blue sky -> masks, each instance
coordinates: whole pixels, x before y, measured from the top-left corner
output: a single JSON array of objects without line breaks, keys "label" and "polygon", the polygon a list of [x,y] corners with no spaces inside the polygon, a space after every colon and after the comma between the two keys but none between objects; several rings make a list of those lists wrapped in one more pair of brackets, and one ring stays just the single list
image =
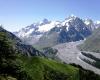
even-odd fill
[{"label": "blue sky", "polygon": [[32,24],[34,22],[40,21],[45,18],[49,19],[50,20],[63,20],[70,15],[73,14],[79,17],[84,18],[90,18],[94,20],[100,20],[100,0],[0,0],[0,25],[1,23],[4,27],[6,29],[10,31],[15,31],[22,28],[22,27],[26,27],[28,25]]}]

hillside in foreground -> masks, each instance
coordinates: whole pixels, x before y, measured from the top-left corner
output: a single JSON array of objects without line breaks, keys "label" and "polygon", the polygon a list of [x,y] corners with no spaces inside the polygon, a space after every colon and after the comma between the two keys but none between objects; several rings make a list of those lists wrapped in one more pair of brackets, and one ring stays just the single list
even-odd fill
[{"label": "hillside in foreground", "polygon": [[30,78],[25,80],[100,80],[100,76],[93,73],[93,72],[86,70],[81,67],[77,65],[71,64],[73,65],[70,65],[62,63],[49,59],[47,59],[43,57],[33,57],[29,58],[26,56],[19,56],[17,60],[21,61],[20,62],[21,68],[22,66],[22,71],[25,71],[29,77]]}]

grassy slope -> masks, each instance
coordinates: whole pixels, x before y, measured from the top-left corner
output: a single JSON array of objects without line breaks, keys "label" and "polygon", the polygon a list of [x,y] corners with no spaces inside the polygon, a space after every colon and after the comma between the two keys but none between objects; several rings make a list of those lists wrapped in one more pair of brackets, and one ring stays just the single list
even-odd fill
[{"label": "grassy slope", "polygon": [[79,80],[78,72],[78,68],[76,68],[72,66],[60,63],[53,60],[49,60],[41,57],[33,57],[29,59],[30,58],[24,57],[22,58],[21,58],[24,70],[28,72],[27,73],[34,79],[32,80]]},{"label": "grassy slope", "polygon": [[[83,69],[77,65],[74,65],[75,67],[72,66],[67,64],[60,63],[50,59],[51,60],[41,57],[32,57],[28,58],[27,56],[18,56],[17,61],[21,63],[20,64],[22,71],[24,71],[28,74],[26,76],[28,75],[32,78],[26,78],[28,79],[24,78],[23,80],[100,80],[100,76],[93,73],[93,72],[86,70]],[[7,76],[0,75],[0,80],[21,80],[23,79],[19,79],[12,77],[14,76],[10,76],[8,73]]]},{"label": "grassy slope", "polygon": [[48,59],[41,57],[32,57],[30,58],[24,57],[19,58],[21,59],[23,66],[24,71],[26,71],[28,75],[30,75],[31,78],[32,76],[32,80],[100,80],[100,76],[88,70],[86,70],[78,66],[74,66],[76,67],[70,65],[61,63],[50,59]]}]

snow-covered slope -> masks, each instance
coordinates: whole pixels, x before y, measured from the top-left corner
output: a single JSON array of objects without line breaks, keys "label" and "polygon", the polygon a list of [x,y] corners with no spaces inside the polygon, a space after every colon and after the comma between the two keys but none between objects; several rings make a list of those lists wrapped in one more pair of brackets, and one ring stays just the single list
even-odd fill
[{"label": "snow-covered slope", "polygon": [[48,24],[45,24],[41,26],[42,25],[38,26],[38,31],[42,32],[46,32],[50,30],[54,27],[57,26],[58,28],[60,24],[61,23],[57,21],[53,21]]},{"label": "snow-covered slope", "polygon": [[31,35],[32,34],[34,34],[39,35],[48,31],[52,29],[52,28],[56,26],[59,27],[61,24],[61,22],[57,21],[49,21],[46,19],[44,19],[44,20],[40,22],[34,23],[31,25],[24,28],[23,28],[17,32],[13,32],[19,37],[27,37]]},{"label": "snow-covered slope", "polygon": [[[83,20],[75,16],[72,15],[68,17],[63,21],[50,21],[46,19],[43,20],[39,22],[31,24],[31,25],[24,28],[23,28],[17,32],[14,32],[15,35],[22,39],[25,43],[32,44],[37,43],[41,36],[42,37],[44,34],[52,32],[56,32],[60,33],[63,29],[65,32],[74,33],[75,31],[75,34],[71,36],[75,36],[77,34],[77,30],[80,34],[81,31],[83,35],[83,33],[88,33],[89,30],[92,31],[96,28],[100,26],[100,25],[99,21],[95,22],[95,23],[90,19]],[[87,36],[87,35],[88,34],[84,35]],[[65,33],[64,35],[66,35]],[[71,39],[70,41],[72,41]]]},{"label": "snow-covered slope", "polygon": [[98,28],[100,27],[100,21],[96,21],[95,23],[95,27]]},{"label": "snow-covered slope", "polygon": [[85,19],[84,22],[91,31],[94,31],[92,30],[96,29],[94,22],[90,19]]}]

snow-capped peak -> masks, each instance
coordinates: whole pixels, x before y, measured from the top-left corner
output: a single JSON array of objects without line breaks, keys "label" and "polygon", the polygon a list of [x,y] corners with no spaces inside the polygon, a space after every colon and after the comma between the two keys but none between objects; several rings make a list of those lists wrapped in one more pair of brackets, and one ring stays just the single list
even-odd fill
[{"label": "snow-capped peak", "polygon": [[73,15],[71,15],[65,19],[62,23],[63,26],[65,26],[69,27],[70,24],[68,23],[71,23],[75,21],[77,19],[81,19],[76,16],[72,14]]},{"label": "snow-capped peak", "polygon": [[100,24],[100,21],[97,21],[94,23],[99,24]]},{"label": "snow-capped peak", "polygon": [[76,16],[72,14],[73,15],[71,15],[66,18],[64,19],[68,21],[74,20],[78,17]]},{"label": "snow-capped peak", "polygon": [[98,28],[100,27],[100,21],[96,21],[95,23],[95,27]]},{"label": "snow-capped peak", "polygon": [[95,29],[96,29],[96,27],[94,21],[91,19],[85,19],[84,22],[88,28],[92,31]]},{"label": "snow-capped peak", "polygon": [[75,18],[78,17],[73,14],[72,14],[68,17]]},{"label": "snow-capped peak", "polygon": [[85,19],[84,22],[87,26],[88,25],[93,24],[93,21],[90,19]]},{"label": "snow-capped peak", "polygon": [[38,25],[42,25],[50,23],[50,22],[52,22],[47,19],[44,19],[38,23],[40,24]]}]

